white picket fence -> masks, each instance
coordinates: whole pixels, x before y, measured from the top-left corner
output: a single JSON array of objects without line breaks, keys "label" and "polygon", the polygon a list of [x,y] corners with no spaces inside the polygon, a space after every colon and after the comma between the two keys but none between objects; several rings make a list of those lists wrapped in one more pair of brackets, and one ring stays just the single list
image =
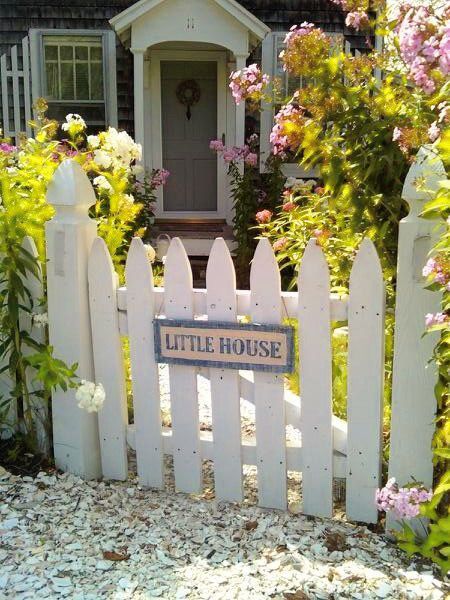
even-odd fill
[{"label": "white picket fence", "polygon": [[[165,263],[164,289],[155,289],[145,247],[139,239],[133,240],[126,264],[126,288],[118,288],[116,275],[104,241],[97,237],[90,253],[88,270],[95,376],[106,388],[107,404],[98,416],[102,472],[108,478],[127,479],[127,441],[136,448],[138,475],[142,485],[159,488],[164,486],[164,454],[173,455],[176,489],[189,494],[202,490],[202,460],[214,460],[215,493],[218,500],[243,501],[243,464],[257,465],[259,505],[284,510],[287,506],[287,471],[301,471],[304,513],[331,517],[333,510],[333,478],[347,478],[346,505],[349,518],[370,523],[378,520],[373,498],[380,481],[384,361],[383,357],[385,296],[381,269],[372,241],[365,240],[357,254],[351,276],[349,298],[339,299],[330,295],[329,271],[322,250],[315,240],[310,241],[302,261],[299,276],[299,293],[281,293],[278,264],[268,240],[260,240],[252,263],[250,291],[236,290],[234,266],[226,244],[222,238],[216,239],[208,262],[206,290],[193,290],[191,268],[182,243],[176,238],[172,240]],[[199,431],[197,367],[169,365],[172,428],[162,430],[158,366],[155,361],[153,321],[161,316],[176,319],[210,319],[214,321],[236,322],[240,316],[250,316],[252,321],[261,324],[280,324],[283,318],[298,319],[301,399],[287,421],[284,376],[279,374],[255,372],[246,376],[255,407],[256,438],[250,441],[241,439],[241,383],[246,374],[212,367],[208,374],[212,407],[212,434]],[[332,417],[332,374],[331,321],[345,321],[349,324],[348,425]],[[128,427],[121,336],[128,336],[130,343],[135,425]],[[301,430],[301,445],[286,445],[286,422]]]},{"label": "white picket fence", "polygon": [[[333,511],[333,480],[346,480],[346,510],[348,518],[369,523],[377,520],[373,493],[380,484],[383,400],[385,295],[380,264],[372,243],[364,239],[355,258],[349,282],[349,297],[330,295],[329,270],[320,246],[311,239],[301,261],[297,292],[280,292],[280,276],[274,254],[267,240],[259,242],[251,267],[251,290],[236,290],[234,267],[225,242],[217,238],[207,267],[207,289],[193,289],[191,268],[181,241],[173,239],[166,259],[164,288],[153,287],[152,268],[141,240],[133,240],[126,262],[126,287],[120,287],[108,251],[88,213],[96,198],[92,186],[79,164],[69,159],[60,165],[48,190],[48,201],[55,207],[56,215],[46,226],[49,335],[56,356],[70,364],[77,362],[80,378],[103,383],[107,392],[105,405],[98,415],[78,409],[74,389],[52,394],[53,448],[57,467],[88,479],[101,477],[124,480],[128,477],[128,445],[136,450],[138,474],[142,486],[164,488],[164,455],[173,455],[176,488],[183,492],[199,492],[202,487],[202,460],[213,460],[216,499],[239,502],[244,497],[243,465],[256,465],[259,505],[266,507],[286,509],[288,471],[300,472],[304,513],[329,517]],[[403,195],[412,209],[400,226],[391,435],[389,473],[403,484],[414,478],[429,484],[432,477],[431,441],[436,404],[434,393],[435,375],[427,363],[437,336],[423,336],[424,314],[439,310],[439,294],[425,290],[421,269],[438,232],[435,223],[419,217],[423,203],[446,176],[442,165],[429,148],[422,149],[407,178]],[[260,324],[278,324],[287,318],[299,320],[298,344],[301,399],[284,387],[283,376],[271,373],[201,368],[201,375],[209,379],[212,410],[212,432],[199,431],[198,367],[169,365],[172,427],[162,428],[159,371],[155,358],[153,322],[160,317],[174,318],[237,322],[242,315]],[[331,323],[348,322],[348,367],[347,422],[332,416],[332,364]],[[125,374],[121,338],[130,338],[134,423],[128,424]],[[243,401],[255,404],[255,439],[241,438],[241,406]],[[286,443],[286,424],[301,431],[301,443]],[[413,184],[419,178],[425,182],[420,191]],[[40,282],[35,282],[35,297],[41,294]]]},{"label": "white picket fence", "polygon": [[2,124],[4,137],[14,138],[17,144],[20,133],[25,133],[28,137],[32,134],[29,122],[32,118],[31,101],[31,85],[30,52],[29,38],[25,37],[22,41],[19,52],[19,46],[12,46],[9,54],[0,55],[0,81]]}]

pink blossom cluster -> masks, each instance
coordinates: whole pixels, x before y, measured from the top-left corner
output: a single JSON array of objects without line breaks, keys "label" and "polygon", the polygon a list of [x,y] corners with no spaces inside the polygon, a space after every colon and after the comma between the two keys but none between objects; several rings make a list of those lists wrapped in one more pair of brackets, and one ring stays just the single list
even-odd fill
[{"label": "pink blossom cluster", "polygon": [[425,316],[425,324],[428,329],[434,326],[445,324],[450,322],[450,316],[445,313],[438,312],[436,313],[427,313]]},{"label": "pink blossom cluster", "polygon": [[151,184],[152,188],[156,188],[165,185],[170,175],[169,171],[165,169],[157,169],[153,171],[152,176]]},{"label": "pink blossom cluster", "polygon": [[356,10],[358,11],[353,11],[348,13],[346,17],[345,24],[349,27],[354,29],[357,31],[367,28],[369,24],[369,18],[366,12],[360,10]]},{"label": "pink blossom cluster", "polygon": [[273,250],[276,252],[280,251],[284,249],[285,249],[289,242],[287,238],[285,237],[281,237],[273,243]]},{"label": "pink blossom cluster", "polygon": [[0,143],[0,152],[2,152],[6,154],[9,154],[14,152],[17,150],[16,146],[11,145],[7,143],[3,142],[4,143]]},{"label": "pink blossom cluster", "polygon": [[430,94],[435,91],[439,74],[444,77],[450,74],[450,10],[447,3],[446,8],[442,10],[434,9],[430,6],[410,7],[407,13],[400,19],[397,29],[401,57],[408,69],[410,77],[414,83],[426,93]]},{"label": "pink blossom cluster", "polygon": [[305,115],[303,107],[291,102],[281,107],[281,108],[275,116],[275,122],[270,137],[270,141],[273,147],[273,154],[283,156],[288,152],[297,150],[303,138],[303,129],[305,122]]},{"label": "pink blossom cluster", "polygon": [[261,98],[265,88],[269,82],[269,75],[263,74],[257,64],[253,64],[245,68],[231,73],[229,86],[236,103],[239,104],[248,98],[258,102]]},{"label": "pink blossom cluster", "polygon": [[[288,33],[285,38],[284,42],[288,50],[292,46],[299,37],[307,35],[311,33],[315,28],[314,24],[307,22],[303,22],[300,26],[296,25],[293,25]],[[284,56],[281,52],[280,57]]]},{"label": "pink blossom cluster", "polygon": [[445,287],[447,291],[450,291],[450,266],[446,260],[442,256],[438,256],[429,258],[426,264],[423,268],[422,274],[434,283],[437,283]]},{"label": "pink blossom cluster", "polygon": [[428,135],[431,142],[435,142],[440,136],[444,126],[450,123],[450,105],[446,102],[442,102],[437,107],[439,111],[438,119],[431,124],[428,130]]},{"label": "pink blossom cluster", "polygon": [[398,518],[410,519],[416,517],[420,514],[420,504],[430,501],[433,493],[422,486],[404,488],[400,488],[396,482],[395,478],[390,478],[387,483],[386,486],[376,491],[376,505],[378,510],[388,512],[392,511],[394,515]]},{"label": "pink blossom cluster", "polygon": [[270,210],[266,209],[263,210],[258,212],[257,212],[255,216],[256,221],[261,224],[265,224],[269,223],[271,219],[273,214]]},{"label": "pink blossom cluster", "polygon": [[212,140],[210,143],[210,149],[222,155],[223,159],[227,163],[244,161],[248,165],[254,167],[258,164],[258,156],[247,143],[240,147],[236,146],[231,147],[227,147],[219,140]]}]

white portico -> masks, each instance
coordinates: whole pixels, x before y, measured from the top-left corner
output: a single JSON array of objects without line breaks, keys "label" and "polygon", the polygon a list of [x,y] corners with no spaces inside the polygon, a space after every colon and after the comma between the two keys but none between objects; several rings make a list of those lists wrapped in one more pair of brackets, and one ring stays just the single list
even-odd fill
[{"label": "white portico", "polygon": [[144,164],[148,169],[166,167],[171,173],[168,184],[159,193],[156,209],[157,218],[165,220],[226,220],[229,224],[231,216],[231,204],[225,165],[209,149],[209,141],[214,138],[223,139],[227,145],[240,145],[244,143],[245,131],[245,105],[235,106],[228,88],[228,76],[230,71],[244,67],[250,50],[268,34],[269,28],[234,0],[141,0],[111,20],[112,25],[124,43],[129,46],[134,56],[134,104],[135,138],[143,147]]}]

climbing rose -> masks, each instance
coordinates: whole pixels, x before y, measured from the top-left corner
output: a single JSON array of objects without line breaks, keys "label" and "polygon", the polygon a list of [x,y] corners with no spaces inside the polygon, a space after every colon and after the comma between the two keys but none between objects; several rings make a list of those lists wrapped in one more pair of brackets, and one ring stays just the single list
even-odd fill
[{"label": "climbing rose", "polygon": [[271,219],[273,213],[266,209],[256,213],[255,217],[258,223],[263,224],[268,223]]},{"label": "climbing rose", "polygon": [[89,412],[97,412],[103,405],[105,398],[105,391],[102,384],[96,384],[93,382],[82,380],[80,385],[77,390],[75,396],[79,407]]},{"label": "climbing rose", "polygon": [[377,489],[375,501],[378,510],[387,512],[392,511],[397,518],[401,518],[410,519],[416,517],[420,514],[420,504],[431,500],[433,493],[422,486],[407,488],[400,488],[396,482],[395,478],[390,478],[384,488]]},{"label": "climbing rose", "polygon": [[238,105],[244,100],[249,99],[256,103],[261,100],[265,88],[269,82],[269,78],[268,75],[263,74],[257,64],[253,64],[248,67],[231,73],[229,86],[232,92],[233,98]]}]

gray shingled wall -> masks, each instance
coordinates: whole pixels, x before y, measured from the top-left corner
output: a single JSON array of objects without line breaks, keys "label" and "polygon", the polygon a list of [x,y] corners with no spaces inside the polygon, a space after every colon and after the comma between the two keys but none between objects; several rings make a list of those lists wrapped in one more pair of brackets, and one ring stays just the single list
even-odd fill
[{"label": "gray shingled wall", "polygon": [[[0,54],[7,52],[15,44],[19,44],[31,28],[58,29],[106,29],[110,27],[108,20],[135,2],[126,0],[0,0]],[[344,26],[344,15],[338,7],[328,0],[241,0],[241,4],[274,30],[287,30],[292,24],[310,21],[320,26],[326,31],[344,32],[354,48],[365,49],[365,39],[363,35],[348,35],[352,33]],[[132,54],[117,41],[118,118],[120,127],[133,134],[133,67]]]}]

